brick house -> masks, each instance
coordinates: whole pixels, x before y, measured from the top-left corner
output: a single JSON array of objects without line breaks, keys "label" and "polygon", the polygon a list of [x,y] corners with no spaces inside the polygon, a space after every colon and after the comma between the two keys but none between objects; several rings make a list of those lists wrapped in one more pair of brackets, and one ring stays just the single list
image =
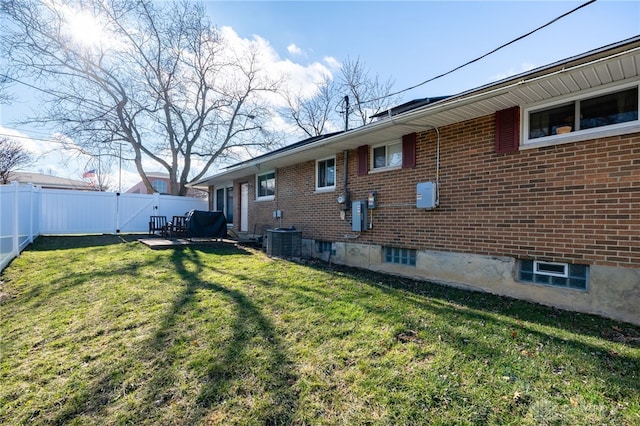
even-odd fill
[{"label": "brick house", "polygon": [[640,74],[640,37],[636,37],[450,97],[426,99],[389,111],[371,124],[341,133],[309,139],[232,166],[198,183],[209,188],[211,209],[226,211],[235,230],[251,232],[256,229],[292,226],[301,231],[302,255],[323,258],[338,263],[514,297],[571,310],[598,314],[640,325],[640,123],[638,116]]},{"label": "brick house", "polygon": [[[151,183],[155,191],[161,194],[170,194],[172,189],[169,174],[160,172],[148,172],[147,176]],[[147,194],[149,193],[146,186],[142,180],[141,180],[127,190],[126,193]],[[206,197],[206,192],[193,188],[189,188],[187,192],[186,196],[191,197],[203,198]]]}]

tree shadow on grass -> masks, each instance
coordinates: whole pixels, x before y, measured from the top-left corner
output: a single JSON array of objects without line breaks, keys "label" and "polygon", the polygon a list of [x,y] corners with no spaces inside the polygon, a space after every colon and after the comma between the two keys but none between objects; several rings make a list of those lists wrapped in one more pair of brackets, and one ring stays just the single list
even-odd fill
[{"label": "tree shadow on grass", "polygon": [[[285,348],[273,325],[251,298],[242,292],[209,280],[203,280],[201,274],[205,266],[200,258],[205,254],[187,247],[173,253],[172,260],[178,274],[185,283],[183,291],[174,299],[170,311],[149,344],[151,353],[155,353],[154,369],[156,373],[147,387],[148,392],[144,406],[149,407],[171,403],[171,390],[179,379],[175,373],[175,368],[189,368],[180,364],[179,354],[171,348],[182,338],[177,322],[191,311],[197,308],[198,298],[211,297],[224,300],[233,314],[229,319],[230,335],[222,341],[215,330],[208,329],[206,334],[199,335],[197,339],[216,341],[218,346],[207,352],[202,353],[190,362],[196,365],[198,375],[193,386],[199,389],[191,414],[184,424],[195,424],[210,416],[224,418],[227,407],[222,407],[226,400],[243,398],[261,401],[262,407],[250,414],[252,418],[251,423],[266,424],[289,424],[296,409],[296,398],[291,386],[295,381],[295,374]],[[241,382],[249,376],[257,382],[247,387]],[[241,253],[241,249],[231,248],[226,253]],[[141,413],[143,418],[151,413]]]},{"label": "tree shadow on grass", "polygon": [[145,235],[139,234],[120,234],[116,235],[108,234],[97,234],[93,235],[67,236],[39,236],[29,247],[29,251],[47,251],[62,250],[84,248],[90,248],[120,244],[136,241]]},{"label": "tree shadow on grass", "polygon": [[[183,286],[174,296],[155,333],[137,346],[125,347],[121,356],[113,358],[107,369],[97,372],[89,383],[84,383],[63,401],[53,420],[54,424],[63,424],[83,418],[97,419],[109,417],[108,411],[119,410],[117,421],[123,424],[198,424],[209,420],[226,424],[241,424],[243,415],[251,416],[246,420],[253,424],[290,424],[296,411],[297,401],[292,385],[296,380],[294,368],[285,348],[272,323],[261,311],[260,307],[243,292],[205,278],[202,273],[208,267],[201,259],[209,253],[220,254],[220,248],[208,248],[204,251],[187,248],[173,250],[171,261]],[[190,347],[192,337],[181,323],[199,312],[198,302],[204,298],[214,298],[232,314],[222,320],[230,332],[221,338],[213,327],[198,327],[197,340],[206,342],[202,348]],[[128,393],[139,395],[135,410],[125,410],[120,401]],[[251,254],[239,248],[228,247],[223,250],[224,254]],[[180,386],[188,386],[187,392],[192,399],[186,401]],[[201,320],[209,322],[210,314],[206,313]],[[225,403],[229,400],[236,402],[234,407]],[[175,403],[184,405],[176,410]],[[190,383],[184,383],[185,377],[189,379]]]},{"label": "tree shadow on grass", "polygon": [[[384,291],[396,294],[397,291],[422,297],[429,301],[438,300],[452,306],[464,307],[475,311],[480,316],[490,316],[494,313],[512,318],[515,323],[524,321],[554,328],[559,327],[578,334],[600,338],[634,348],[640,348],[640,326],[601,317],[594,315],[568,311],[513,298],[469,289],[461,289],[434,283],[428,281],[396,276],[342,265],[330,265],[324,262],[311,261],[304,264],[314,269],[340,274],[346,274]],[[628,333],[631,338],[626,340],[609,331],[620,330]]]},{"label": "tree shadow on grass", "polygon": [[[622,395],[640,395],[640,384],[637,373],[640,369],[639,351],[640,343],[640,327],[592,315],[566,311],[502,296],[453,288],[436,284],[338,265],[333,267],[323,263],[311,262],[308,266],[320,270],[345,275],[382,292],[389,297],[411,304],[416,308],[451,320],[441,331],[438,337],[461,353],[468,355],[470,360],[484,359],[491,362],[506,362],[509,355],[504,353],[500,346],[494,346],[485,340],[489,329],[493,333],[504,331],[500,338],[513,344],[514,353],[531,358],[536,356],[536,347],[531,347],[532,342],[538,342],[540,351],[550,344],[559,347],[569,347],[575,359],[581,358],[585,364],[592,366],[592,371],[610,384],[607,394],[615,400]],[[636,352],[636,356],[620,354],[604,345],[590,342],[590,337],[607,340],[627,347]],[[353,302],[365,307],[367,311],[388,317],[390,321],[397,318],[394,314],[377,308],[367,296]],[[414,319],[405,325],[409,332],[424,329],[430,332],[429,325],[416,324]],[[627,340],[611,339],[611,330],[633,336]],[[558,369],[554,374],[559,374],[565,366],[550,366]]]}]

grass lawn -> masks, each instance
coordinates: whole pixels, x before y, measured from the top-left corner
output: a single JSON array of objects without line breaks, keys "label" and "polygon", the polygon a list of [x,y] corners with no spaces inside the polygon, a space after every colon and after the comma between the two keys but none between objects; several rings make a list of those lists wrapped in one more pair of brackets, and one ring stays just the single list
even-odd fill
[{"label": "grass lawn", "polygon": [[0,424],[104,424],[381,425],[441,424],[583,425],[587,424],[640,425],[640,327],[495,296],[464,291],[359,270],[311,262],[297,263],[267,258],[262,252],[225,245],[154,251],[128,237],[94,236],[90,237],[41,237],[8,267],[0,278]]}]

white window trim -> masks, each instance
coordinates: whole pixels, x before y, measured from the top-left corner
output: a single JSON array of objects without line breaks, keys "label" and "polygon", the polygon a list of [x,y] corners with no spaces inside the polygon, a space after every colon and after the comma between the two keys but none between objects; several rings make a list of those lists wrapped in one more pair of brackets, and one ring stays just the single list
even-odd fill
[{"label": "white window trim", "polygon": [[[533,263],[533,272],[534,274],[550,276],[557,277],[566,278],[569,276],[568,271],[570,266],[566,263],[551,262],[539,261],[535,260]],[[562,266],[564,271],[565,272],[559,273],[551,271],[547,271],[540,269],[540,265],[545,265]]]},{"label": "white window trim", "polygon": [[[261,196],[259,196],[259,177],[273,173],[274,175],[274,180],[277,179],[276,175],[275,170],[272,170],[258,174],[256,174],[255,185],[256,183],[256,201],[271,201],[275,199],[275,195]],[[274,186],[274,192],[275,190],[275,185],[277,185],[277,181]]]},{"label": "white window trim", "polygon": [[570,96],[560,97],[550,101],[533,104],[521,110],[521,142],[520,149],[524,150],[593,139],[606,137],[623,135],[640,131],[640,112],[638,120],[606,126],[583,130],[579,130],[559,135],[554,135],[531,139],[528,138],[529,132],[529,116],[531,112],[542,110],[568,103],[617,92],[635,87],[639,87],[639,99],[640,97],[640,85],[636,81],[623,84],[612,84],[597,89],[584,91],[579,94]]},{"label": "white window trim", "polygon": [[[335,191],[336,187],[337,169],[337,163],[336,158],[334,155],[333,157],[329,157],[316,160],[315,169],[315,192],[331,192]],[[330,186],[318,187],[319,167],[319,163],[328,160],[332,159],[334,160],[334,184]]]},{"label": "white window trim", "polygon": [[385,151],[386,161],[388,160],[388,147],[394,145],[400,145],[400,151],[402,155],[402,140],[394,140],[389,142],[378,144],[374,146],[371,146],[369,154],[370,164],[369,171],[371,173],[393,170],[402,169],[402,160],[398,166],[387,166],[375,168],[375,162],[374,151],[375,149],[383,146],[387,148]]}]

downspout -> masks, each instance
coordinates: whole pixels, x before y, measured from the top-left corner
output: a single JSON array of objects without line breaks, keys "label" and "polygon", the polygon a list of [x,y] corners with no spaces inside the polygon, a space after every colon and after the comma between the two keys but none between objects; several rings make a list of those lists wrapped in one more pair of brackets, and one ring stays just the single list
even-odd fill
[{"label": "downspout", "polygon": [[[348,172],[347,174],[348,160],[348,150],[343,150],[343,185],[344,195],[348,200],[348,185],[347,180]],[[345,211],[347,207],[348,206],[345,206]]]},{"label": "downspout", "polygon": [[436,197],[435,204],[437,208],[440,203],[440,186],[439,182],[440,178],[440,135],[439,130],[436,126],[431,126],[436,130],[437,136],[436,162]]}]

